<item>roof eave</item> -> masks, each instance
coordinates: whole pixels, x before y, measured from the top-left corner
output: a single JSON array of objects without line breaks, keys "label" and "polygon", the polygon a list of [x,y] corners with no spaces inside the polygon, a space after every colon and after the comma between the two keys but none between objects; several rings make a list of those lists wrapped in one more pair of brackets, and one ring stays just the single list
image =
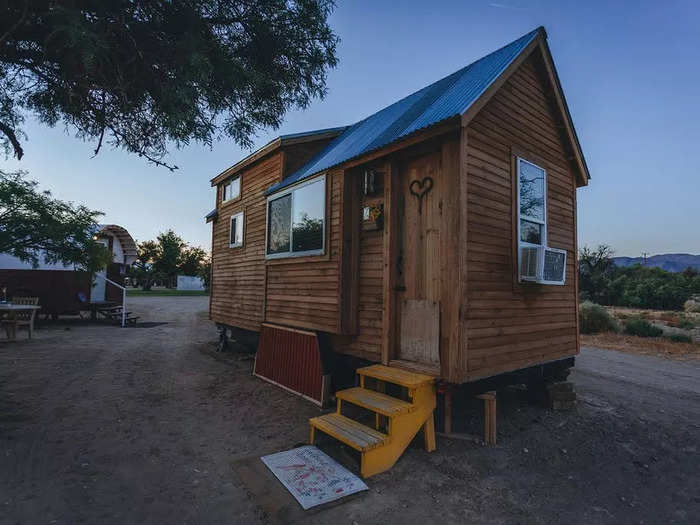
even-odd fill
[{"label": "roof eave", "polygon": [[249,165],[273,152],[281,146],[281,139],[279,136],[240,161],[226,169],[210,180],[211,186],[215,186],[223,180],[232,175]]},{"label": "roof eave", "polygon": [[587,185],[590,175],[574,125],[553,60],[547,41],[547,34],[544,27],[539,27],[537,35],[503,71],[491,83],[470,106],[466,107],[462,115],[462,126],[466,127],[476,115],[492,97],[531,54],[536,49],[540,49],[551,81],[555,92],[558,105],[562,114],[568,137],[572,147],[576,164],[578,168],[576,178],[578,187]]},{"label": "roof eave", "polygon": [[210,180],[211,186],[215,186],[227,178],[233,175],[257,161],[273,153],[280,148],[286,146],[330,138],[337,136],[347,129],[347,125],[342,127],[329,128],[321,130],[317,133],[312,132],[287,135],[284,135],[272,140],[240,161],[218,174]]},{"label": "roof eave", "polygon": [[576,163],[579,169],[577,180],[579,187],[587,185],[591,177],[585,158],[570,112],[566,99],[552,55],[548,45],[545,32],[544,38],[540,40],[540,46],[547,69],[557,94],[557,102],[563,115],[565,124],[570,141],[573,147]]}]

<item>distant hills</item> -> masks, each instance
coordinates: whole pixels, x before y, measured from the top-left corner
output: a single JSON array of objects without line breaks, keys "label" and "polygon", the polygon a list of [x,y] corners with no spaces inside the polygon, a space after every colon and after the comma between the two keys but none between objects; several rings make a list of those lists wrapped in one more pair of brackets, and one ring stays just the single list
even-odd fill
[{"label": "distant hills", "polygon": [[[690,266],[700,272],[700,255],[684,254],[661,254],[647,257],[646,261],[646,265],[650,267],[658,267],[671,272],[681,272]],[[622,267],[631,266],[637,264],[644,264],[643,257],[614,257],[613,260],[616,265]]]}]

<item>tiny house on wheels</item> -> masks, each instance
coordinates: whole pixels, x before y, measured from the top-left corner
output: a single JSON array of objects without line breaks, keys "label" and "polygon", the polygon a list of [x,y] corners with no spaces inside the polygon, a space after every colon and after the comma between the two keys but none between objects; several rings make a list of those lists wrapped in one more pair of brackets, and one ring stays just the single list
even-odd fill
[{"label": "tiny house on wheels", "polygon": [[[337,393],[339,412],[311,420],[312,440],[319,431],[334,436],[362,453],[362,473],[367,476],[388,468],[421,427],[430,450],[436,385],[470,383],[510,372],[544,366],[570,366],[579,350],[576,265],[576,189],[588,183],[589,174],[542,27],[481,59],[350,126],[281,136],[210,180],[216,191],[216,208],[206,217],[212,224],[213,265],[210,316],[222,329],[260,333],[255,374],[321,402],[328,389],[328,374],[351,362],[347,355],[375,364],[358,370],[361,386]],[[345,416],[340,408],[343,401],[377,413],[376,425],[371,428]],[[399,397],[387,395],[394,384]]]}]

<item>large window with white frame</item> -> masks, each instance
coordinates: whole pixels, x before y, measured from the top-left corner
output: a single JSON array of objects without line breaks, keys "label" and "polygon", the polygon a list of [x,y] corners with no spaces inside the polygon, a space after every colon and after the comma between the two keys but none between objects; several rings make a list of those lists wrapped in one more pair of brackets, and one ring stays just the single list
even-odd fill
[{"label": "large window with white frame", "polygon": [[243,246],[244,232],[244,214],[242,211],[231,216],[230,221],[229,248],[235,248]]},{"label": "large window with white frame", "polygon": [[241,180],[240,176],[235,176],[223,182],[222,191],[222,202],[226,202],[238,198],[240,195],[240,186]]},{"label": "large window with white frame", "polygon": [[283,190],[269,197],[267,203],[267,225],[266,258],[277,258],[323,254],[325,249],[325,222],[326,196],[325,175]]},{"label": "large window with white frame", "polygon": [[546,170],[518,156],[517,161],[518,189],[518,237],[520,245],[531,246],[546,246],[547,242],[546,201]]}]

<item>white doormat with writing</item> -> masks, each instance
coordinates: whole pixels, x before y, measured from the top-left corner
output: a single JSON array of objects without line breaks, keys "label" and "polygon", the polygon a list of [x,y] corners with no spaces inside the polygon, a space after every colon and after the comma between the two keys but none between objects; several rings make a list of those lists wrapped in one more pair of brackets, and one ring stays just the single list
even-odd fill
[{"label": "white doormat with writing", "polygon": [[288,490],[305,510],[368,489],[365,483],[358,477],[346,469],[326,454],[314,446],[304,446],[298,448],[261,457],[264,463]]}]

